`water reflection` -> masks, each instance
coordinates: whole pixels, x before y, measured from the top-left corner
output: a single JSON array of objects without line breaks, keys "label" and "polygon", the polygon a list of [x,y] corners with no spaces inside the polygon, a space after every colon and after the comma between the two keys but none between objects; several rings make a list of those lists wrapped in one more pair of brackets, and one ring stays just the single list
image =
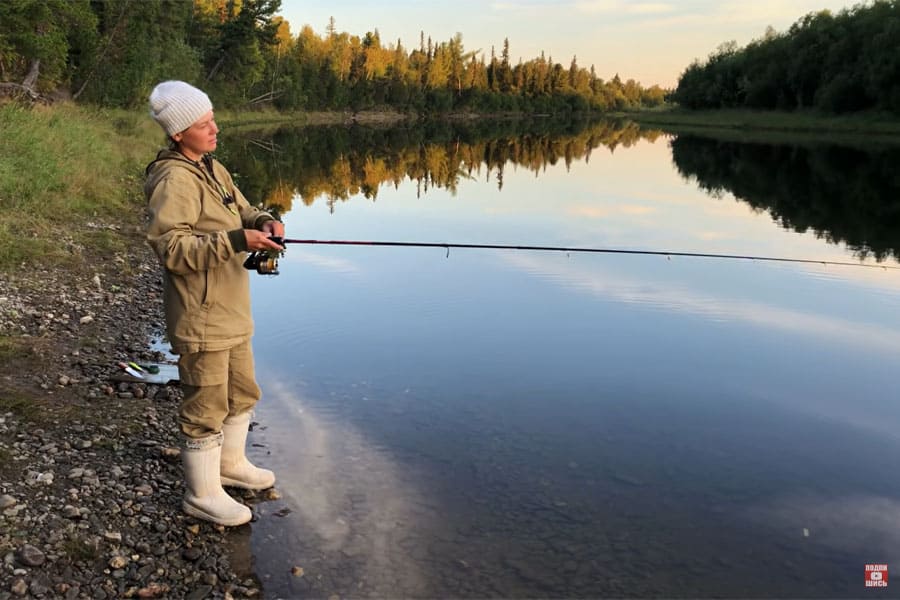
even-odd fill
[{"label": "water reflection", "polygon": [[[454,252],[448,260],[441,251],[296,246],[288,249],[279,278],[253,278],[258,368],[264,395],[250,453],[278,473],[283,500],[260,504],[261,519],[252,525],[257,564],[267,595],[274,597],[726,597],[859,597],[864,562],[893,562],[899,557],[890,528],[900,497],[900,485],[884,468],[900,461],[900,386],[894,373],[900,353],[900,280],[893,271],[635,257]],[[303,157],[249,153],[236,163],[245,180],[272,194],[280,173],[284,195],[299,192],[285,217],[288,230],[325,238],[535,242],[550,245],[632,245],[847,259],[843,249],[781,228],[737,199],[712,199],[674,170],[668,145],[620,130],[607,134],[601,128],[544,134],[528,139],[461,136],[450,127],[432,144],[415,131],[300,130],[277,141],[282,152],[293,143]],[[592,140],[613,139],[602,160],[588,160]]]},{"label": "water reflection", "polygon": [[874,146],[866,149],[829,145],[776,145],[725,141],[689,135],[681,135],[670,142],[674,162],[680,173],[696,182],[702,189],[716,197],[727,191],[760,211],[766,211],[783,226],[801,232],[812,230],[832,243],[844,242],[859,256],[874,255],[877,259],[900,258],[900,178],[896,167],[900,162],[900,148]]},{"label": "water reflection", "polygon": [[[394,581],[384,581],[385,574],[402,573],[404,595],[419,594],[424,590],[424,578],[419,568],[399,544],[413,531],[427,529],[427,521],[415,520],[425,514],[420,507],[426,505],[425,496],[416,489],[411,472],[400,472],[388,452],[369,443],[365,436],[346,423],[339,429],[332,420],[317,414],[298,390],[275,380],[267,388],[267,399],[281,415],[281,428],[267,435],[268,447],[278,450],[280,463],[294,467],[283,469],[278,486],[283,500],[277,504],[265,503],[258,506],[258,512],[276,526],[268,528],[256,560],[270,563],[285,561],[287,548],[293,571],[291,595],[310,591],[310,585],[301,577],[308,572],[311,579],[319,575],[315,588],[354,590],[354,583],[363,581],[384,590]],[[287,530],[276,527],[279,519],[291,523]]]},{"label": "water reflection", "polygon": [[592,152],[601,146],[613,151],[618,147],[628,148],[641,139],[653,141],[662,135],[661,131],[642,129],[633,122],[604,120],[599,122],[556,123],[552,121],[478,121],[473,123],[435,122],[411,128],[384,128],[352,126],[285,128],[270,133],[230,138],[224,159],[238,175],[239,184],[247,197],[264,199],[264,203],[284,213],[290,211],[297,196],[306,206],[323,197],[333,210],[337,203],[358,195],[374,201],[382,185],[397,186],[406,179],[415,182],[418,196],[433,188],[442,188],[455,193],[462,181],[477,178],[492,180],[502,189],[505,169],[522,167],[536,174],[563,160],[568,167],[576,160],[589,160]]},{"label": "water reflection", "polygon": [[[436,187],[456,194],[462,181],[491,180],[502,190],[505,170],[523,168],[538,176],[562,160],[568,169],[575,161],[589,161],[594,150],[601,147],[612,151],[631,148],[638,140],[654,141],[665,134],[622,120],[560,124],[542,120],[526,122],[513,121],[437,122],[411,128],[389,128],[350,126],[287,128],[229,137],[223,153],[246,194],[281,214],[289,212],[297,200],[308,206],[322,199],[333,212],[338,204],[356,196],[375,201],[382,186],[398,187],[405,181],[415,182],[417,198]],[[900,181],[893,167],[900,162],[900,148],[875,146],[867,149],[827,145],[779,145],[726,141],[681,134],[670,141],[673,161],[679,172],[715,198],[729,192],[758,211],[766,211],[782,226],[802,233],[811,230],[831,243],[846,243],[858,257],[900,258]],[[610,207],[569,206],[572,217],[601,218],[609,215]],[[643,215],[652,211],[648,206],[615,206],[620,213]],[[698,232],[703,240],[714,241],[726,235],[720,231]]]}]

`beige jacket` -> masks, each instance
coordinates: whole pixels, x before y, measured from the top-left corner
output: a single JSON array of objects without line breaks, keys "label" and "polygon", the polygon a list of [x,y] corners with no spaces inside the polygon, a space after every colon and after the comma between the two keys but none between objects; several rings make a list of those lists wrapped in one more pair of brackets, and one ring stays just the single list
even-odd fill
[{"label": "beige jacket", "polygon": [[268,213],[252,207],[237,188],[225,167],[213,159],[195,163],[173,150],[163,150],[147,168],[147,178],[144,189],[151,217],[147,238],[164,267],[164,300],[168,338],[174,352],[180,354],[228,349],[250,338],[253,331],[250,303],[248,271],[242,266],[247,251],[243,228],[261,228],[262,224],[273,219]]}]

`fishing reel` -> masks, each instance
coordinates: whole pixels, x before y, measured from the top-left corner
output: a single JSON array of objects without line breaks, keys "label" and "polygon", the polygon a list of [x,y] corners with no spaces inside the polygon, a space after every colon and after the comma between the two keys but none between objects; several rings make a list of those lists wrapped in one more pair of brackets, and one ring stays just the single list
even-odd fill
[{"label": "fishing reel", "polygon": [[[278,275],[278,260],[285,250],[269,250],[259,250],[251,252],[243,264],[243,267],[249,270],[254,271],[262,275]],[[268,239],[284,247],[283,238],[274,236]]]}]

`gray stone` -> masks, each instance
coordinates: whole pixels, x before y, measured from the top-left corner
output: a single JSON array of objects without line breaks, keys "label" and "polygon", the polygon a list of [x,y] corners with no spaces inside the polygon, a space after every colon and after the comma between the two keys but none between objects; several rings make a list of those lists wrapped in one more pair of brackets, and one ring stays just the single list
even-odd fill
[{"label": "gray stone", "polygon": [[0,511],[14,506],[17,502],[15,498],[9,495],[3,494],[5,495],[0,496]]},{"label": "gray stone", "polygon": [[212,591],[212,586],[206,585],[201,586],[192,591],[186,596],[186,600],[201,600],[207,597]]},{"label": "gray stone", "polygon": [[193,562],[197,560],[201,557],[202,553],[201,549],[196,547],[191,547],[185,549],[182,553],[182,557],[186,560]]},{"label": "gray stone", "polygon": [[51,583],[48,577],[44,574],[40,574],[30,583],[29,590],[32,595],[40,597],[47,594],[51,588]]},{"label": "gray stone", "polygon": [[18,552],[18,559],[21,564],[32,567],[36,567],[42,565],[45,561],[45,555],[41,550],[29,544],[25,544]]}]

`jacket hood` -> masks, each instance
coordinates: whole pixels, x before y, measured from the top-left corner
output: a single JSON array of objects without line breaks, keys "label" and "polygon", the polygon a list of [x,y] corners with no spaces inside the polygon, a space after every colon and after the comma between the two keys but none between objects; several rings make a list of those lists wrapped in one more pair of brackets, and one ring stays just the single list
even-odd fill
[{"label": "jacket hood", "polygon": [[191,173],[202,180],[209,180],[210,177],[199,161],[192,161],[177,151],[168,149],[160,150],[155,160],[148,164],[145,170],[146,180],[145,185],[145,189],[153,189],[159,181],[163,179],[174,169],[184,169]]},{"label": "jacket hood", "polygon": [[163,149],[158,152],[156,159],[149,163],[145,169],[145,175],[149,177],[157,175],[162,171],[166,171],[174,166],[180,166],[195,170],[197,174],[202,176],[201,166],[199,161],[192,161],[179,152],[169,149]]}]

